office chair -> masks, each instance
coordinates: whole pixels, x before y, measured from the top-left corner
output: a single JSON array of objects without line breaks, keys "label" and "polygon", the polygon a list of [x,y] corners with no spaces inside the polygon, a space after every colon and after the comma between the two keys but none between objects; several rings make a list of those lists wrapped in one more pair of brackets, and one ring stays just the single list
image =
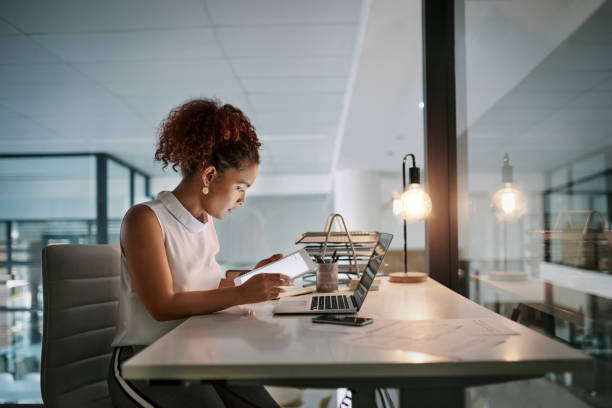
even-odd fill
[{"label": "office chair", "polygon": [[117,245],[54,245],[45,247],[42,252],[43,289],[44,301],[41,371],[41,389],[44,406],[49,408],[60,407],[112,407],[107,387],[106,377],[111,356],[111,342],[114,336],[116,323],[120,280],[120,251]]}]

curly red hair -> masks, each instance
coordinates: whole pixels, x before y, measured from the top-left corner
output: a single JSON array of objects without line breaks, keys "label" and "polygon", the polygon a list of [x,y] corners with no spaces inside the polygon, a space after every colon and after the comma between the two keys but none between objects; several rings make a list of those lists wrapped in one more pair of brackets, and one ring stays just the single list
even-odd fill
[{"label": "curly red hair", "polygon": [[175,172],[179,166],[184,176],[191,176],[211,165],[215,167],[220,174],[229,168],[240,169],[247,165],[259,164],[259,149],[261,145],[253,126],[241,110],[229,104],[222,105],[217,99],[194,99],[172,110],[162,124],[160,128],[158,145],[155,155],[155,160],[162,162],[165,169],[170,163]]}]

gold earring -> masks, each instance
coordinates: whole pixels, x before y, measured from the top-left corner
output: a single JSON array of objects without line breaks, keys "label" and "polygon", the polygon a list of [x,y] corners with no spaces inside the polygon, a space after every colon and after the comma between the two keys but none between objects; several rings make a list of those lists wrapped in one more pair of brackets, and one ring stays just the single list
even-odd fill
[{"label": "gold earring", "polygon": [[203,195],[207,195],[209,193],[209,189],[206,185],[205,187],[203,187],[202,191]]}]

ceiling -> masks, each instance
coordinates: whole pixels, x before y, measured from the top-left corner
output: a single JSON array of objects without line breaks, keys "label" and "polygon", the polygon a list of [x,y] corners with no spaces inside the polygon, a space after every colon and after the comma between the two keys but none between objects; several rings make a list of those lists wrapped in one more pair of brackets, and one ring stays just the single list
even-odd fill
[{"label": "ceiling", "polygon": [[508,152],[516,172],[549,172],[606,150],[612,150],[612,1],[543,0],[538,2],[468,2],[466,13],[466,45],[468,129],[468,160],[471,171],[494,171],[499,174],[504,153]]},{"label": "ceiling", "polygon": [[[102,2],[71,0],[0,0],[0,153],[107,151],[157,177],[164,174],[152,161],[157,126],[171,108],[194,96],[214,96],[240,107],[252,118],[263,141],[261,174],[276,176],[328,175],[335,169],[356,169],[398,173],[402,155],[415,152],[418,164],[423,164],[422,49],[420,0],[308,0],[110,0]],[[467,1],[466,5],[465,72],[458,71],[458,82],[464,77],[467,85],[468,162],[471,172],[498,172],[504,152],[509,152],[516,171],[547,172],[612,145],[612,2],[599,0]]]},{"label": "ceiling", "polygon": [[362,40],[358,62],[350,84],[349,93],[341,121],[334,169],[353,169],[392,172],[401,183],[400,174],[402,159],[405,154],[412,153],[416,155],[418,167],[424,164],[424,154],[422,64],[421,0],[387,0],[372,2]]},{"label": "ceiling", "polygon": [[0,114],[0,151],[4,153],[99,151],[112,153],[153,175],[161,175],[161,169],[152,162],[157,126],[171,108],[192,97],[213,96],[242,108],[253,120],[263,143],[261,174],[330,173],[335,142],[350,75],[358,48],[357,39],[366,15],[362,1],[344,0],[325,1],[241,0],[111,0],[100,2],[85,2],[78,0],[3,0],[0,4]]}]

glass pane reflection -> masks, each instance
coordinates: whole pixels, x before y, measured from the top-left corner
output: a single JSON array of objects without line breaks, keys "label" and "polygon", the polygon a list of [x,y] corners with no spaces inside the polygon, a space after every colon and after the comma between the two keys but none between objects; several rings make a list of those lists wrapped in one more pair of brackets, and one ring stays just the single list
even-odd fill
[{"label": "glass pane reflection", "polygon": [[[41,403],[40,384],[40,359],[42,339],[42,309],[43,301],[41,259],[41,252],[44,246],[62,244],[97,244],[95,157],[90,155],[65,157],[0,158],[0,186],[2,191],[12,191],[0,199],[0,212],[3,218],[0,222],[0,403]],[[114,162],[108,168],[109,207],[108,234],[110,242],[118,242],[121,219],[129,205],[130,194],[129,169]],[[147,179],[139,174],[134,183],[134,197],[144,196]]]},{"label": "glass pane reflection", "polygon": [[[466,31],[458,34],[457,61],[466,63],[457,65],[458,112],[465,112],[465,117],[458,116],[458,173],[460,262],[464,271],[468,271],[467,296],[493,310],[596,357],[597,366],[593,373],[550,375],[549,387],[562,387],[587,406],[611,406],[612,400],[612,274],[612,1],[572,2],[572,7],[553,1],[527,2],[467,2],[460,2],[465,11],[457,25]],[[525,197],[525,212],[519,217],[495,216],[491,207],[493,194],[505,186],[509,174],[502,164],[506,153],[512,166],[510,184]],[[530,399],[543,406],[558,407],[557,402],[533,395]],[[511,206],[511,200],[497,206]]]}]

